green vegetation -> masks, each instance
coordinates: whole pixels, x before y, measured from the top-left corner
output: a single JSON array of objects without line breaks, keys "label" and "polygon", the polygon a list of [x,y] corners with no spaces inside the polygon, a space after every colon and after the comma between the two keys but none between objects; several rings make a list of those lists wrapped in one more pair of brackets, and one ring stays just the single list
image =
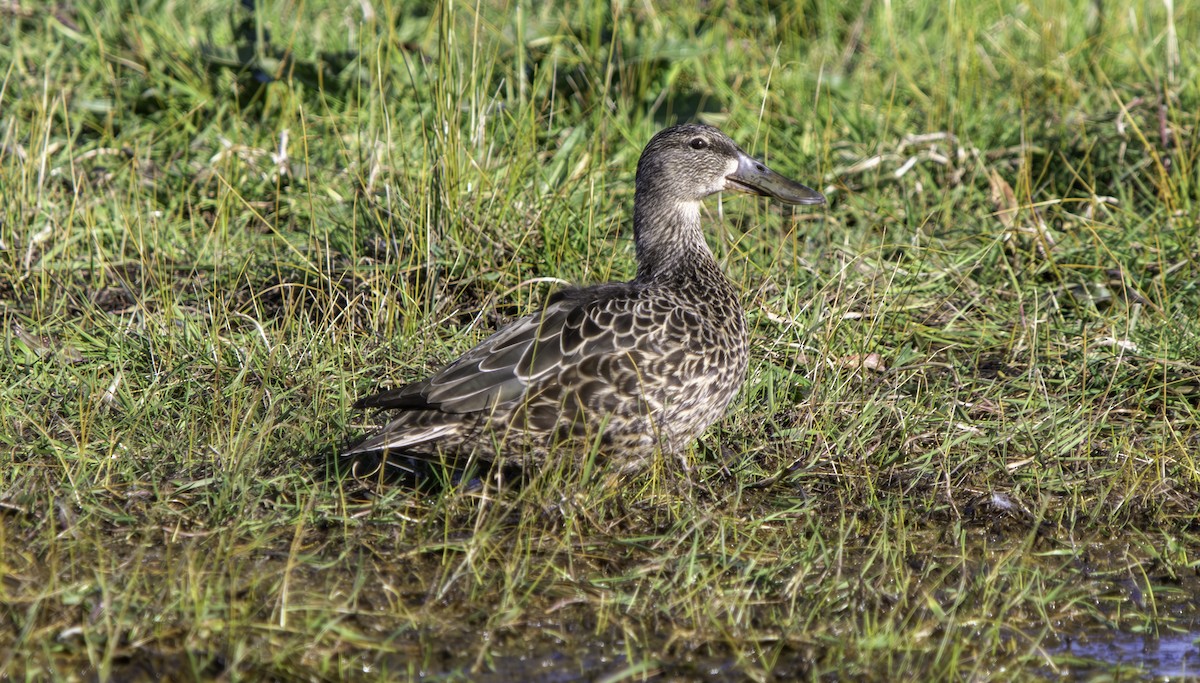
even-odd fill
[{"label": "green vegetation", "polygon": [[[720,2],[672,12],[651,3],[260,2],[138,0],[0,2],[0,674],[14,679],[297,680],[430,677],[434,680],[995,680],[1136,672],[1081,661],[1061,649],[1062,640],[1200,630],[1200,4],[1172,2]],[[709,201],[711,243],[743,290],[755,344],[747,386],[725,420],[701,440],[689,459],[622,476],[564,458],[519,486],[369,491],[338,473],[335,454],[376,421],[348,407],[375,386],[416,380],[568,281],[623,279],[634,273],[629,217],[635,159],[653,132],[680,119],[713,122],[782,172],[829,194],[827,210],[792,210],[747,198]]]}]

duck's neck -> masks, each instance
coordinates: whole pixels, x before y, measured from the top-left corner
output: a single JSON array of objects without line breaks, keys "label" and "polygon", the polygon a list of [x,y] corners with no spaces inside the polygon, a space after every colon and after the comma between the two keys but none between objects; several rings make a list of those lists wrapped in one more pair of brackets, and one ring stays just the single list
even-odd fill
[{"label": "duck's neck", "polygon": [[671,202],[638,190],[635,194],[634,219],[634,233],[638,264],[636,282],[647,283],[666,280],[678,274],[699,268],[707,269],[716,267],[714,256],[705,241],[701,226],[699,202]]}]

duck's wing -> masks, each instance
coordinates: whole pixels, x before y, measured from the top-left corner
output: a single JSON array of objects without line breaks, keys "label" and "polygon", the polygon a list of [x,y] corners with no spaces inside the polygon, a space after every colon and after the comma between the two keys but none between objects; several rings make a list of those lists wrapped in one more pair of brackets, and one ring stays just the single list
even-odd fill
[{"label": "duck's wing", "polygon": [[[518,412],[527,418],[538,418],[536,428],[551,429],[560,410],[602,409],[629,392],[637,393],[639,357],[643,351],[637,348],[639,303],[627,297],[597,296],[585,289],[554,296],[545,310],[514,321],[426,380],[360,399],[354,407],[404,410],[395,420],[347,453],[397,449],[453,435],[466,422],[510,419]],[[618,387],[613,391],[604,394],[604,387]]]},{"label": "duck's wing", "polygon": [[581,328],[585,312],[580,308],[558,304],[547,307],[544,311],[517,319],[427,379],[361,399],[355,404],[355,408],[369,408],[429,410],[461,414],[491,409],[524,396],[529,385],[563,364],[564,359],[577,351],[573,346],[564,348],[563,339]]}]

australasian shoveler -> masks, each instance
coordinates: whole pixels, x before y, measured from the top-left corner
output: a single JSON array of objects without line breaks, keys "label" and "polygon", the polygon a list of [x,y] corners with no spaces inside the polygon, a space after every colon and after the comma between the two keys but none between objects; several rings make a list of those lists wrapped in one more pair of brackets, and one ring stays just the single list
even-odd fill
[{"label": "australasian shoveler", "polygon": [[345,453],[358,476],[373,476],[381,465],[403,468],[414,459],[465,462],[471,456],[487,461],[510,458],[520,466],[539,462],[553,449],[582,443],[627,466],[635,466],[658,448],[668,453],[679,453],[723,413],[743,382],[748,360],[748,338],[739,293],[721,271],[702,234],[700,201],[711,194],[730,190],[771,197],[790,204],[822,204],[822,194],[778,174],[744,152],[718,128],[691,123],[662,130],[645,147],[637,167],[633,222],[638,272],[632,281],[563,289],[551,295],[544,310],[518,318],[427,379],[360,399],[354,407],[397,410],[392,420]]}]

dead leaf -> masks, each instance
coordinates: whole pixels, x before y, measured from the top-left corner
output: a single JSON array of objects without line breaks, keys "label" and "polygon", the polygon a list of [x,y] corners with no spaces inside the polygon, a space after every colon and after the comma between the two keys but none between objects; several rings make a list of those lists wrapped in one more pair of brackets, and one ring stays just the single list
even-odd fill
[{"label": "dead leaf", "polygon": [[886,363],[880,354],[876,353],[868,354],[853,354],[845,356],[837,361],[838,365],[843,368],[862,369],[879,373],[886,372],[888,368]]},{"label": "dead leaf", "polygon": [[1016,220],[1019,207],[1014,191],[1009,183],[996,171],[989,169],[988,174],[990,189],[990,198],[999,219],[1006,228],[1011,228]]}]

